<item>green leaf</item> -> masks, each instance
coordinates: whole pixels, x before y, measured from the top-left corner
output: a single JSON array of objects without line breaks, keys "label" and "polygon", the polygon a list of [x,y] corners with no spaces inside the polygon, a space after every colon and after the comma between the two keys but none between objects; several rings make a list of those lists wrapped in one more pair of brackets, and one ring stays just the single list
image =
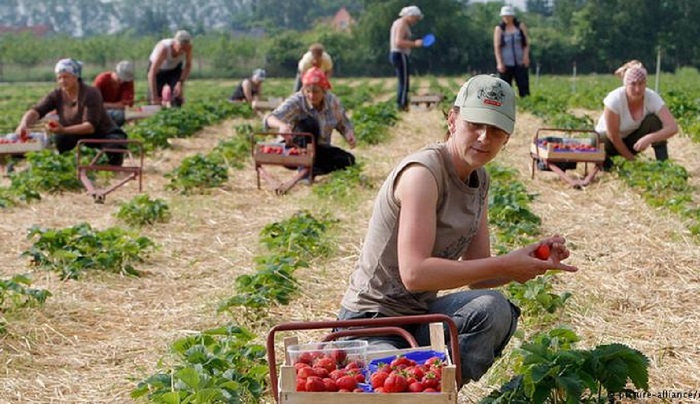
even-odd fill
[{"label": "green leaf", "polygon": [[165,404],[180,404],[181,402],[180,392],[169,392],[161,395],[159,397],[156,401]]},{"label": "green leaf", "polygon": [[200,376],[195,369],[191,368],[184,368],[176,373],[175,376],[186,384],[194,390],[198,388],[200,381]]}]

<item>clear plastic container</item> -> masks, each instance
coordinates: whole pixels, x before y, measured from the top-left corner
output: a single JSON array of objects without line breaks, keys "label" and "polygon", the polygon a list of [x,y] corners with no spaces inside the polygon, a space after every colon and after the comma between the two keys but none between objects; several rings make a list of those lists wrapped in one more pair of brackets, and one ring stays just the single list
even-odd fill
[{"label": "clear plastic container", "polygon": [[335,362],[338,368],[345,367],[352,363],[356,364],[359,368],[364,368],[366,363],[366,358],[368,343],[364,340],[345,340],[341,341],[322,342],[305,344],[291,345],[287,348],[287,351],[291,365],[301,362],[307,363],[312,366],[322,358],[332,358]]}]

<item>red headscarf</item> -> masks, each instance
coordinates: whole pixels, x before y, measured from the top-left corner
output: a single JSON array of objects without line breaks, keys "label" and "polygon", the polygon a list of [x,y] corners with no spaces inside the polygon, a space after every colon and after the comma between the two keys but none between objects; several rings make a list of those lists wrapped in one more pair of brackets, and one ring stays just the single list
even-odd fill
[{"label": "red headscarf", "polygon": [[304,74],[302,78],[302,84],[305,86],[317,85],[323,89],[327,90],[331,89],[331,85],[325,73],[319,68],[314,66],[307,70]]}]

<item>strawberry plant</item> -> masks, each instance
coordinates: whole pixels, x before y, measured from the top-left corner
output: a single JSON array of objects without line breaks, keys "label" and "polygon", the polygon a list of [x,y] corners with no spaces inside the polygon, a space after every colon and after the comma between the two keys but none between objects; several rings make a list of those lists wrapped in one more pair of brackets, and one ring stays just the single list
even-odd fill
[{"label": "strawberry plant", "polygon": [[145,194],[135,196],[131,201],[121,204],[119,209],[115,216],[131,226],[143,226],[153,224],[157,222],[165,222],[169,220],[170,216],[169,208],[166,202],[161,199],[152,199]]},{"label": "strawberry plant", "polygon": [[0,279],[0,335],[6,331],[5,327],[7,320],[2,313],[7,313],[19,308],[42,305],[48,297],[53,296],[48,290],[40,289],[30,288],[32,282],[28,276],[19,274],[7,279]]},{"label": "strawberry plant", "polygon": [[75,155],[71,153],[59,154],[47,149],[41,151],[26,153],[28,168],[11,174],[11,182],[10,189],[22,200],[27,201],[40,199],[40,192],[55,193],[66,191],[76,191],[82,189],[82,185],[76,174],[77,169]]},{"label": "strawberry plant", "polygon": [[16,197],[10,189],[6,187],[0,187],[0,208],[7,208],[16,205],[17,203]]},{"label": "strawberry plant", "polygon": [[156,246],[148,237],[138,236],[116,227],[96,232],[87,222],[72,227],[63,229],[45,229],[35,226],[30,229],[27,238],[35,240],[32,246],[21,254],[30,258],[32,264],[39,267],[58,272],[61,279],[78,279],[86,270],[101,270],[123,274],[138,276],[139,272],[133,267],[132,263],[142,261],[144,253]]},{"label": "strawberry plant", "polygon": [[237,277],[235,281],[235,287],[237,294],[220,305],[218,311],[229,310],[233,307],[241,307],[254,310],[269,307],[274,304],[287,305],[298,289],[298,282],[293,274],[297,268],[309,266],[304,262],[289,256],[274,255],[256,258],[257,268],[253,274],[244,274]]},{"label": "strawberry plant", "polygon": [[353,120],[355,127],[355,135],[359,143],[361,142],[373,145],[378,144],[386,140],[389,136],[388,127],[394,125],[398,120],[398,113],[395,106],[392,102],[381,102],[375,104],[359,107],[353,111]]},{"label": "strawberry plant", "polygon": [[489,193],[489,222],[491,227],[495,229],[494,234],[500,243],[497,247],[500,253],[506,253],[510,247],[530,242],[532,238],[540,233],[541,219],[530,210],[529,205],[536,195],[528,193],[524,185],[516,179],[518,174],[514,169],[510,169],[490,163],[487,168],[491,181]]},{"label": "strawberry plant", "polygon": [[342,170],[333,172],[329,175],[329,180],[313,187],[312,192],[319,197],[325,200],[340,201],[347,201],[355,192],[358,187],[369,189],[373,187],[366,175],[362,173],[364,165],[360,163],[355,164]]},{"label": "strawberry plant", "polygon": [[617,343],[596,346],[593,350],[577,350],[571,348],[579,338],[570,330],[564,329],[556,329],[535,337],[532,342],[523,344],[517,351],[521,358],[521,364],[515,368],[516,376],[479,402],[483,404],[508,403],[607,403],[609,395],[631,392],[626,386],[630,382],[638,389],[648,390],[648,358],[639,351]]},{"label": "strawberry plant", "polygon": [[694,197],[696,189],[688,183],[689,174],[685,168],[669,160],[663,161],[651,161],[647,159],[638,159],[629,161],[619,156],[613,157],[614,165],[614,172],[629,186],[642,194],[646,202],[653,207],[663,207],[678,215],[690,220],[689,227],[692,234],[700,236],[700,207]]},{"label": "strawberry plant", "polygon": [[299,256],[325,256],[329,254],[331,250],[331,244],[324,238],[324,234],[333,222],[327,218],[317,219],[309,211],[299,211],[290,218],[280,222],[276,222],[266,225],[262,230],[260,234],[261,243],[270,251]]},{"label": "strawberry plant", "polygon": [[242,307],[248,309],[256,309],[249,312],[256,315],[260,313],[259,309],[268,307],[274,304],[287,305],[298,289],[298,282],[293,274],[300,267],[309,267],[302,258],[312,258],[326,255],[330,253],[330,245],[324,235],[331,222],[327,219],[318,220],[307,211],[301,211],[296,213],[289,219],[267,225],[260,231],[260,241],[269,250],[270,254],[256,258],[256,271],[252,274],[239,275],[236,279],[235,286],[237,294],[230,298],[219,306],[219,312],[229,310],[233,307]]},{"label": "strawberry plant", "polygon": [[237,135],[226,140],[221,140],[211,153],[221,158],[228,167],[239,169],[243,168],[251,153],[251,145],[250,136],[253,132],[252,126],[247,124],[243,124],[236,127]]},{"label": "strawberry plant", "polygon": [[269,371],[266,361],[266,351],[264,346],[250,343],[257,337],[252,333],[236,324],[207,330],[199,334],[179,339],[170,346],[175,356],[175,363],[172,368],[150,376],[138,383],[131,393],[132,398],[147,398],[149,402],[170,403],[230,403],[259,402],[264,392]]},{"label": "strawberry plant", "polygon": [[1,313],[7,313],[19,308],[32,307],[44,304],[47,298],[52,296],[51,292],[45,289],[30,288],[32,282],[29,276],[22,274],[18,274],[6,279],[0,279],[0,333],[4,331],[4,326],[5,320]]},{"label": "strawberry plant", "polygon": [[522,310],[524,318],[535,319],[540,323],[546,323],[553,318],[552,314],[563,308],[567,300],[571,297],[571,293],[567,292],[558,295],[552,292],[552,282],[555,278],[550,273],[530,280],[524,283],[520,283],[512,282],[505,286],[505,290],[510,300]]},{"label": "strawberry plant", "polygon": [[47,298],[53,295],[47,290],[30,288],[32,281],[27,275],[15,275],[11,278],[7,279],[0,279],[0,311],[5,312],[15,308],[31,306],[35,304],[43,304]]},{"label": "strawberry plant", "polygon": [[166,185],[166,189],[179,191],[180,193],[185,195],[197,192],[202,192],[208,188],[215,188],[224,184],[228,179],[228,170],[225,161],[220,155],[216,154],[203,155],[199,153],[195,155],[185,158],[180,165],[170,173],[165,174],[165,177],[170,179],[170,183]]}]

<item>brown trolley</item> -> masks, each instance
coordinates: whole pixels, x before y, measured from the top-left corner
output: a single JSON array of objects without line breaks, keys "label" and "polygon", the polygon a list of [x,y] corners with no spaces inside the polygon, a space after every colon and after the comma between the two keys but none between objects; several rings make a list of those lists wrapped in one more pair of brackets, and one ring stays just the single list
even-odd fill
[{"label": "brown trolley", "polygon": [[[594,130],[555,128],[539,128],[534,136],[530,148],[530,154],[532,158],[531,173],[531,178],[534,179],[536,170],[555,172],[563,180],[575,188],[581,188],[589,184],[602,167],[606,157],[605,150],[600,140],[600,136]],[[581,180],[566,174],[566,170],[575,169],[578,163],[584,163],[584,176]],[[592,164],[593,168],[589,171],[588,164]],[[585,139],[582,135],[588,135]]]},{"label": "brown trolley", "polygon": [[[107,194],[108,194],[132,180],[138,181],[138,191],[142,192],[142,180],[144,153],[142,141],[137,140],[123,139],[80,139],[77,144],[77,173],[78,177],[96,203],[104,203]],[[104,171],[122,174],[122,178],[116,179],[114,183],[107,187],[103,188],[96,188],[87,174],[92,171]],[[81,164],[81,145],[106,144],[124,145],[124,148],[106,148],[98,149],[97,154],[86,164]],[[120,166],[98,163],[101,157],[108,153],[122,153],[124,156],[124,165]]]},{"label": "brown trolley", "polygon": [[[279,195],[286,193],[301,180],[306,177],[313,183],[312,172],[316,148],[315,137],[309,133],[290,133],[262,132],[251,135],[251,147],[257,178],[257,188],[261,189],[261,175],[267,183],[270,189]],[[295,174],[291,179],[285,182],[280,182],[263,166],[270,165],[282,166],[291,169],[296,169]],[[284,142],[276,141],[277,136],[283,138]],[[272,140],[265,141],[265,137]]]}]

